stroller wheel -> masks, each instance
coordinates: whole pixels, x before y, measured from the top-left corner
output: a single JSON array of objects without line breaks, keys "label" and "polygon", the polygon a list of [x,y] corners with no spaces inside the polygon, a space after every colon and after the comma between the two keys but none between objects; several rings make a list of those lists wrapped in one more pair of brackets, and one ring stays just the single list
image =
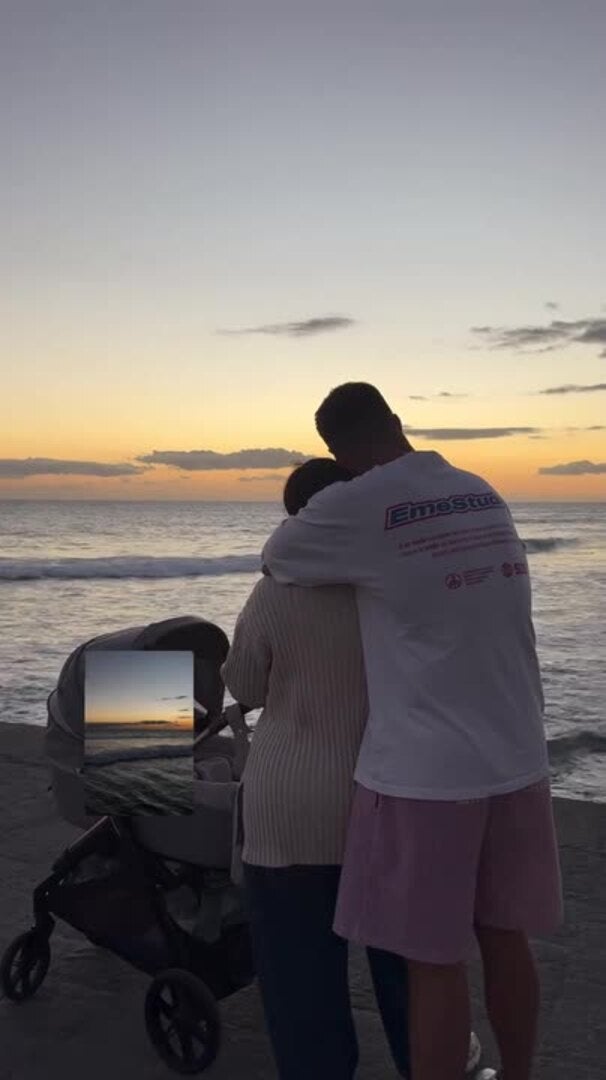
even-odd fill
[{"label": "stroller wheel", "polygon": [[220,1016],[215,998],[202,980],[182,969],[167,969],[154,978],[147,992],[145,1003],[145,1021],[148,1034],[158,1054],[171,1069],[182,1074],[190,1074],[201,1072],[210,1066],[217,1056],[220,1040]]},{"label": "stroller wheel", "polygon": [[46,976],[50,962],[50,948],[48,938],[37,930],[33,929],[18,936],[5,951],[0,966],[0,984],[5,995],[8,999],[18,1002],[26,1000],[35,994]]}]

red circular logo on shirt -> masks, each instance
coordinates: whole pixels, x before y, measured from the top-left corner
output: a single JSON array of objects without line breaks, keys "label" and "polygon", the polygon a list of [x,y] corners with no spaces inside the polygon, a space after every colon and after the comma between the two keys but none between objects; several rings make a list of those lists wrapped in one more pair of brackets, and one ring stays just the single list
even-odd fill
[{"label": "red circular logo on shirt", "polygon": [[513,576],[514,572],[513,566],[510,563],[506,562],[502,564],[502,573],[505,577],[509,577]]},{"label": "red circular logo on shirt", "polygon": [[450,589],[458,589],[463,583],[463,579],[459,574],[455,573],[451,573],[446,576],[445,581],[446,586]]}]

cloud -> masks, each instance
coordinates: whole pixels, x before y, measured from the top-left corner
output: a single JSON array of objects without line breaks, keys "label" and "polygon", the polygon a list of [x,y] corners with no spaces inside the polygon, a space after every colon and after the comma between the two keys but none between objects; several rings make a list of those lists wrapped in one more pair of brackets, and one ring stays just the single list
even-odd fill
[{"label": "cloud", "polygon": [[0,459],[0,478],[24,478],[41,475],[73,475],[84,476],[117,477],[137,475],[147,471],[143,467],[125,463],[104,463],[85,461],[74,461],[57,459],[41,458],[9,459]]},{"label": "cloud", "polygon": [[551,434],[532,434],[528,435],[528,438],[533,439],[544,439],[552,437],[554,435],[550,433],[561,434],[568,434],[580,432],[597,431],[601,431],[606,430],[606,425],[593,425],[589,426],[576,426],[558,427],[551,429],[544,429]]},{"label": "cloud", "polygon": [[[486,339],[490,347],[498,349],[506,348],[521,349],[539,347],[540,351],[566,347],[573,344],[600,345],[606,346],[606,319],[601,316],[572,321],[557,319],[546,325],[529,325],[514,327],[502,327],[484,326],[472,327],[472,332]],[[606,357],[606,347],[601,354]]]},{"label": "cloud", "polygon": [[438,393],[433,395],[409,395],[410,400],[416,400],[425,401],[435,399],[446,399],[465,398],[470,396],[464,393],[455,393],[444,391]]},{"label": "cloud", "polygon": [[533,427],[506,427],[504,428],[438,428],[434,429],[416,428],[406,428],[406,434],[434,440],[459,440],[488,439],[508,437],[520,434],[528,435],[536,433],[540,430]]},{"label": "cloud", "polygon": [[302,463],[309,456],[296,451],[279,448],[270,448],[266,449],[249,449],[228,453],[220,453],[208,450],[174,451],[170,450],[162,451],[155,450],[149,454],[140,456],[136,459],[148,465],[162,465],[191,472],[262,468],[275,469],[282,469]]},{"label": "cloud", "polygon": [[606,425],[593,425],[589,426],[568,426],[553,430],[569,433],[576,432],[599,431],[606,430]]},{"label": "cloud", "polygon": [[574,393],[578,393],[597,392],[606,390],[606,383],[599,383],[590,385],[566,384],[561,386],[546,388],[537,392],[538,394],[547,395],[554,395]]},{"label": "cloud", "polygon": [[239,482],[244,483],[266,482],[281,483],[283,482],[283,477],[274,473],[256,476],[245,476],[239,478]]},{"label": "cloud", "polygon": [[254,327],[231,330],[219,330],[218,334],[229,335],[242,335],[261,334],[274,336],[301,337],[309,336],[348,328],[355,324],[355,320],[349,317],[333,315],[328,316],[313,317],[306,320],[272,324],[266,324]]},{"label": "cloud", "polygon": [[594,474],[606,474],[606,462],[598,463],[594,463],[587,460],[582,460],[559,464],[552,466],[539,468],[538,473],[544,475],[562,475],[574,476]]},{"label": "cloud", "polygon": [[558,302],[552,301],[548,301],[544,304],[546,309],[551,311],[555,311],[559,310],[560,306]]}]

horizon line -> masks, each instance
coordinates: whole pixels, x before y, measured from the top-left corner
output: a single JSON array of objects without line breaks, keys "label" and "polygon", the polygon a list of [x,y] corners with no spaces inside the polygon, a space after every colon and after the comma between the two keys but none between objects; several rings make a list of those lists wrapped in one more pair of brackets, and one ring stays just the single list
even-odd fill
[{"label": "horizon line", "polygon": [[[44,496],[16,497],[5,497],[0,494],[0,503],[63,503],[116,504],[165,504],[234,505],[282,505],[282,499],[249,499],[245,500],[233,499],[221,499],[173,498],[169,497],[159,498],[103,498],[97,499],[73,497],[48,497]],[[583,504],[606,503],[606,499],[602,497],[596,498],[575,498],[575,496],[555,498],[548,496],[529,498],[505,497],[508,503],[572,503]]]}]

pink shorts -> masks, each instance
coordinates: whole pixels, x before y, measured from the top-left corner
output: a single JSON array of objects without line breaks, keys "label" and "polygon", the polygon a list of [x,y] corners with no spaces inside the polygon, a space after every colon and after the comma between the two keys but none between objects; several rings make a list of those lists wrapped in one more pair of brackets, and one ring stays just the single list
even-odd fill
[{"label": "pink shorts", "polygon": [[417,800],[381,795],[356,785],[334,925],[337,934],[357,943],[398,953],[414,961],[450,965],[467,959],[473,946],[475,925],[520,931],[539,936],[553,932],[562,922],[562,889],[549,779],[519,791],[466,802]]}]

